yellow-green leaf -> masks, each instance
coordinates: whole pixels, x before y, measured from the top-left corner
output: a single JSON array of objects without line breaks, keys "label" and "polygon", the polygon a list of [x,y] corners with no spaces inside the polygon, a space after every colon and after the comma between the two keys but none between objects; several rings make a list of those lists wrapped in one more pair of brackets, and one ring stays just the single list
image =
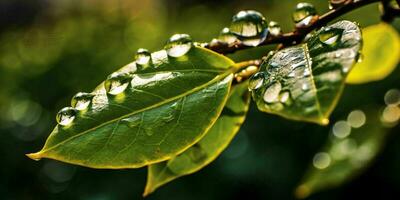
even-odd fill
[{"label": "yellow-green leaf", "polygon": [[[151,55],[152,65],[146,67],[140,66],[134,62],[120,69],[117,74],[113,74],[109,80],[117,80],[122,82],[107,82],[98,86],[90,95],[94,95],[88,109],[79,110],[70,108],[74,114],[70,124],[61,123],[55,127],[42,150],[27,156],[34,159],[49,158],[79,165],[95,168],[135,168],[166,160],[182,152],[201,139],[216,120],[220,114],[228,96],[233,75],[231,66],[235,65],[230,59],[203,48],[193,47],[188,53],[177,58],[168,56],[165,50],[156,52]],[[120,86],[127,86],[123,92],[114,95],[106,91],[105,87],[112,87],[119,90]],[[118,90],[112,91],[118,93]]]},{"label": "yellow-green leaf", "polygon": [[324,27],[309,36],[306,43],[283,49],[269,56],[263,63],[259,72],[252,76],[249,84],[253,98],[256,102],[259,110],[270,113],[276,114],[290,119],[314,122],[321,124],[326,124],[329,122],[328,118],[335,107],[343,89],[345,78],[357,59],[361,44],[361,31],[357,25],[348,21],[341,21],[325,27]]},{"label": "yellow-green leaf", "polygon": [[373,81],[378,81],[383,79],[389,75],[396,67],[400,60],[400,38],[399,34],[391,25],[384,23],[374,25],[370,26],[363,29],[363,35],[364,43],[362,53],[363,55],[362,62],[357,63],[354,68],[350,73],[346,80],[346,83],[353,84],[358,84],[367,83]]},{"label": "yellow-green leaf", "polygon": [[193,173],[203,168],[215,159],[228,145],[239,129],[245,118],[248,108],[250,96],[247,90],[247,84],[241,84],[235,86],[232,90],[229,99],[217,121],[204,137],[197,143],[181,154],[167,161],[150,165],[148,168],[148,176],[146,188],[143,196],[145,196],[152,192],[161,186],[179,177]]}]

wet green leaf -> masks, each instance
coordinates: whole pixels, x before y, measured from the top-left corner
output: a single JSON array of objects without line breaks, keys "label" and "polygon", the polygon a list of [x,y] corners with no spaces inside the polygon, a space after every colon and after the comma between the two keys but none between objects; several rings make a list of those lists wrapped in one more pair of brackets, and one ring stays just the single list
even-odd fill
[{"label": "wet green leaf", "polygon": [[194,46],[188,53],[179,57],[169,57],[164,50],[153,53],[151,59],[151,66],[141,66],[131,63],[110,76],[104,84],[100,84],[92,93],[94,95],[88,109],[76,110],[76,114],[69,109],[62,110],[57,118],[61,125],[57,125],[47,140],[45,145],[40,152],[27,155],[33,159],[50,158],[74,164],[95,168],[135,168],[166,160],[182,152],[202,138],[215,121],[221,112],[228,96],[232,79],[232,67],[234,63],[225,57],[205,49]]},{"label": "wet green leaf", "polygon": [[363,29],[363,36],[364,42],[362,54],[363,54],[362,62],[356,64],[354,68],[350,73],[346,80],[347,83],[354,84],[360,84],[383,79],[389,75],[396,67],[400,60],[400,38],[399,34],[391,25],[384,23],[373,25]]},{"label": "wet green leaf", "polygon": [[309,168],[304,178],[296,189],[295,194],[298,198],[304,198],[318,191],[338,186],[358,175],[373,161],[380,151],[383,145],[389,129],[381,121],[381,112],[370,107],[367,111],[357,110],[350,112],[347,119],[336,122],[332,127],[331,133],[328,142],[323,147],[321,151],[314,156],[312,164]]},{"label": "wet green leaf", "polygon": [[149,166],[148,173],[148,178],[146,188],[144,194],[145,196],[152,192],[161,186],[179,177],[193,173],[203,168],[215,159],[225,149],[236,134],[243,122],[248,109],[250,96],[247,89],[247,84],[241,84],[235,86],[232,90],[229,98],[220,116],[213,126],[201,140],[181,154],[167,161],[155,164]]},{"label": "wet green leaf", "polygon": [[260,111],[262,111],[279,115],[291,119],[314,122],[321,124],[326,124],[329,122],[328,117],[336,105],[342,91],[345,79],[358,57],[361,44],[361,33],[359,27],[354,23],[347,21],[340,21],[319,30],[311,35],[304,44],[294,46],[283,49],[268,57],[263,63],[259,72],[252,77],[250,81],[250,89]]}]

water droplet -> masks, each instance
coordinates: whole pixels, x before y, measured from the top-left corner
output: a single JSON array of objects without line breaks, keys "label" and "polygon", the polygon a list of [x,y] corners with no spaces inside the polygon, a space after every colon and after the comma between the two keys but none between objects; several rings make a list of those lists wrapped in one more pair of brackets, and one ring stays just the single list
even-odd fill
[{"label": "water droplet", "polygon": [[363,111],[359,110],[355,110],[348,114],[347,121],[350,126],[354,128],[358,128],[364,125],[366,121],[366,116]]},{"label": "water droplet", "polygon": [[143,67],[145,67],[150,64],[151,64],[151,54],[147,49],[139,48],[135,56],[135,62],[139,65]]},{"label": "water droplet", "polygon": [[233,16],[231,25],[230,26],[230,31],[236,35],[237,35],[239,40],[241,40],[244,45],[251,46],[256,46],[263,42],[267,37],[268,33],[268,29],[266,27],[266,22],[264,16],[260,13],[256,11],[250,10],[245,11],[241,11],[234,16]]},{"label": "water droplet", "polygon": [[312,4],[308,3],[298,3],[295,10],[292,15],[292,17],[295,23],[296,23],[296,27],[300,28],[302,27],[306,27],[314,23],[318,16],[315,8]]},{"label": "water droplet", "polygon": [[327,168],[330,164],[331,162],[331,158],[329,154],[324,152],[320,152],[316,154],[313,159],[313,163],[314,167],[319,169],[323,169]]},{"label": "water droplet", "polygon": [[305,82],[301,85],[301,89],[304,91],[306,91],[310,89],[309,83]]},{"label": "water droplet", "polygon": [[224,28],[223,28],[218,37],[218,41],[229,44],[234,43],[237,39],[237,37],[229,30],[230,29],[226,27]]},{"label": "water droplet", "polygon": [[72,98],[71,102],[71,106],[78,110],[83,110],[87,109],[91,102],[94,96],[93,94],[89,93],[79,92]]},{"label": "water droplet", "polygon": [[191,37],[187,34],[176,34],[171,37],[170,38],[164,48],[167,52],[168,56],[175,57],[180,57],[184,55],[191,49],[193,45]]},{"label": "water droplet", "polygon": [[268,25],[268,29],[271,35],[274,36],[278,36],[282,34],[282,31],[280,26],[278,22],[272,21],[270,21]]},{"label": "water droplet", "polygon": [[350,124],[346,121],[339,121],[335,123],[332,129],[333,134],[337,137],[340,138],[344,138],[351,134],[351,128]]},{"label": "water droplet", "polygon": [[105,88],[108,94],[115,95],[122,93],[128,86],[131,79],[131,77],[126,73],[121,73],[115,72],[110,75],[104,83]]},{"label": "water droplet", "polygon": [[335,9],[343,6],[347,4],[348,3],[352,2],[352,0],[329,0],[329,9]]},{"label": "water droplet", "polygon": [[59,125],[65,126],[70,124],[75,118],[77,111],[77,110],[71,107],[65,107],[58,112],[56,116],[56,120]]},{"label": "water droplet", "polygon": [[288,91],[283,91],[282,93],[281,91],[279,98],[281,103],[283,103],[287,105],[289,105],[291,102],[290,92]]},{"label": "water droplet", "polygon": [[386,105],[394,105],[392,106],[399,105],[400,103],[400,90],[396,89],[391,89],[387,91],[384,97],[384,102],[385,100]]},{"label": "water droplet", "polygon": [[281,91],[282,87],[281,83],[279,82],[274,82],[276,83],[272,83],[266,90],[264,94],[263,98],[265,102],[270,103],[278,102],[279,100],[279,95]]},{"label": "water droplet", "polygon": [[257,73],[252,76],[251,77],[249,81],[249,87],[248,85],[249,90],[253,90],[257,89],[261,87],[265,79],[265,74],[263,72],[259,72]]},{"label": "water droplet", "polygon": [[341,29],[328,27],[323,29],[322,30],[319,35],[319,40],[324,44],[332,47],[337,45],[341,39],[343,33],[343,29]]}]

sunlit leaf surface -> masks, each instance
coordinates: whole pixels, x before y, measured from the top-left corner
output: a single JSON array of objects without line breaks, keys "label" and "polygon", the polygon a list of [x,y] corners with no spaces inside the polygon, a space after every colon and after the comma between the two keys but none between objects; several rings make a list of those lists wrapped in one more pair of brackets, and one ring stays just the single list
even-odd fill
[{"label": "sunlit leaf surface", "polygon": [[[194,47],[184,55],[177,57],[169,57],[165,51],[152,53],[150,66],[140,66],[134,63],[129,64],[110,76],[106,82],[98,86],[91,94],[94,95],[87,109],[62,109],[57,118],[59,123],[48,138],[44,147],[40,152],[27,155],[33,159],[50,158],[70,163],[96,168],[136,168],[168,159],[182,152],[201,138],[213,124],[222,110],[228,96],[232,79],[231,68],[234,64],[231,60],[205,49]],[[85,107],[85,103],[81,103],[78,107]]]},{"label": "sunlit leaf surface", "polygon": [[341,94],[346,76],[356,61],[358,57],[361,44],[361,32],[357,25],[348,21],[340,21],[319,30],[311,35],[304,44],[286,48],[277,52],[266,59],[262,65],[260,72],[254,75],[250,81],[250,89],[259,109],[265,112],[277,114],[287,118],[291,119],[315,122],[321,124],[326,124],[329,122],[328,117],[336,105],[337,101]]},{"label": "sunlit leaf surface", "polygon": [[[298,198],[305,198],[311,194],[321,190],[338,186],[354,177],[362,172],[362,170],[369,166],[374,159],[378,154],[383,146],[384,140],[389,130],[382,118],[382,111],[369,107],[368,110],[355,110],[349,113],[346,119],[339,121],[333,124],[328,142],[323,146],[322,150],[315,155],[306,175],[298,186],[295,193]],[[400,112],[397,114],[400,116]]]},{"label": "sunlit leaf surface", "polygon": [[354,84],[360,84],[383,79],[389,75],[396,67],[399,62],[400,58],[400,38],[399,33],[390,25],[385,23],[381,23],[363,29],[363,35],[364,43],[362,53],[362,62],[356,64],[354,68],[350,73],[346,81],[347,83]]},{"label": "sunlit leaf surface", "polygon": [[248,92],[246,84],[235,85],[232,90],[229,98],[220,116],[213,126],[201,140],[181,154],[167,161],[155,164],[149,166],[147,183],[144,195],[147,195],[155,190],[159,187],[179,177],[193,173],[199,170],[207,165],[211,162],[226,148],[241,126],[245,118],[248,108],[250,96]]}]

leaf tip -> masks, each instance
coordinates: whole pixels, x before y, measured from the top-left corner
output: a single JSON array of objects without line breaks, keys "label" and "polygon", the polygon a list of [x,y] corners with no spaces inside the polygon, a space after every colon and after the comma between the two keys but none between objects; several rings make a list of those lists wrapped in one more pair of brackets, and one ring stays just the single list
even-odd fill
[{"label": "leaf tip", "polygon": [[322,125],[328,125],[329,123],[329,119],[327,118],[322,119],[320,122]]},{"label": "leaf tip", "polygon": [[296,189],[294,193],[296,198],[301,199],[303,199],[309,196],[310,194],[310,189],[307,185],[303,184],[299,185]]},{"label": "leaf tip", "polygon": [[144,191],[142,195],[144,197],[146,197],[150,194],[156,189],[154,188],[149,184],[147,183]]},{"label": "leaf tip", "polygon": [[38,161],[42,158],[41,154],[42,153],[39,152],[35,153],[25,154],[26,156],[33,160]]}]

